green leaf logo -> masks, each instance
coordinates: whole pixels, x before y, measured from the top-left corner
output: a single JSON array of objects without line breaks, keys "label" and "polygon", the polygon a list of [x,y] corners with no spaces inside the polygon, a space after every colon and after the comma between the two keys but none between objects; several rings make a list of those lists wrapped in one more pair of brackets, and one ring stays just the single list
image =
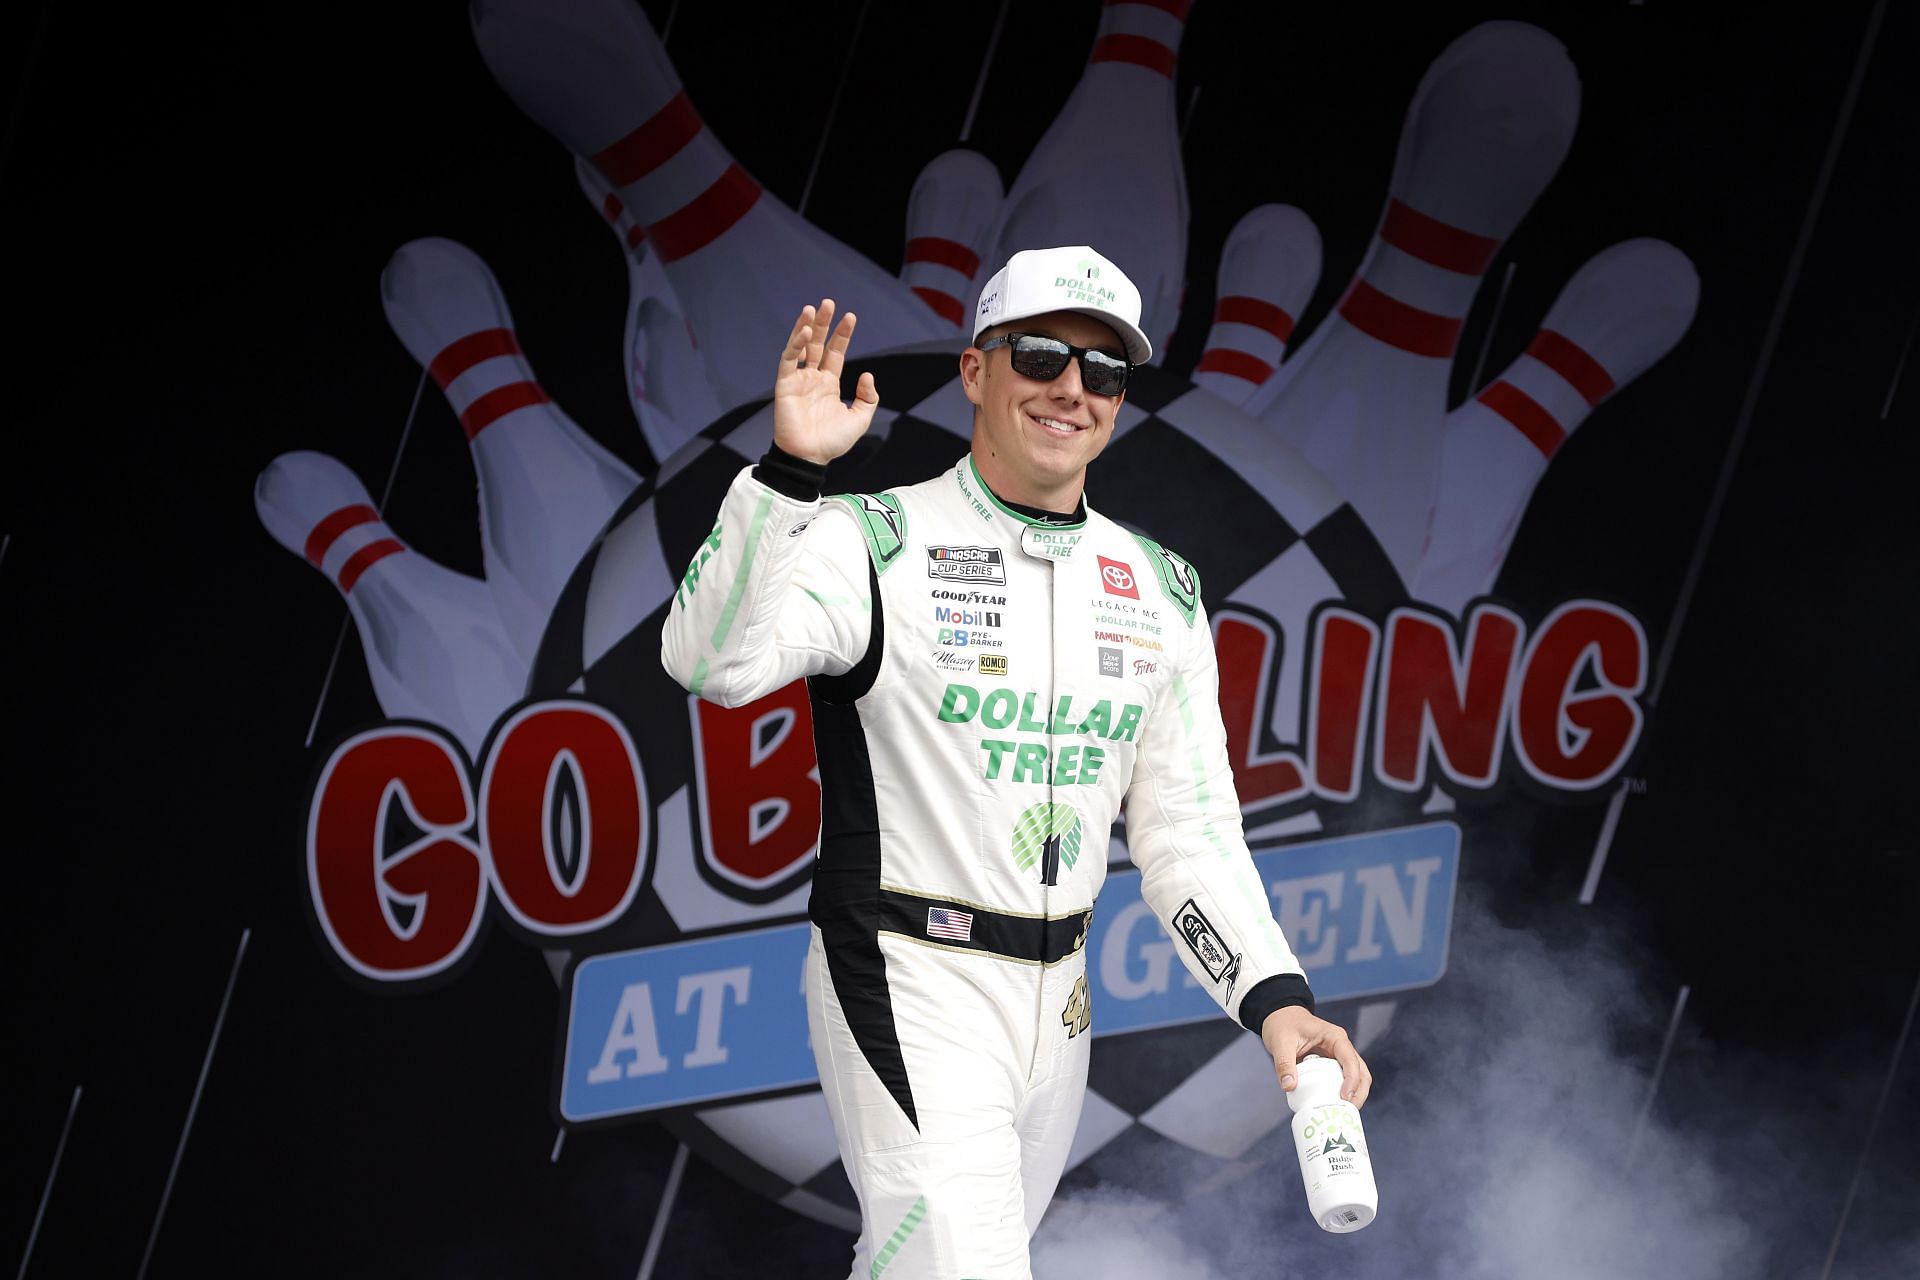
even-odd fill
[{"label": "green leaf logo", "polygon": [[1012,839],[1012,851],[1017,866],[1023,871],[1031,871],[1038,863],[1044,884],[1054,884],[1061,865],[1071,871],[1079,856],[1082,840],[1082,822],[1072,805],[1042,801],[1027,808],[1016,821]]}]

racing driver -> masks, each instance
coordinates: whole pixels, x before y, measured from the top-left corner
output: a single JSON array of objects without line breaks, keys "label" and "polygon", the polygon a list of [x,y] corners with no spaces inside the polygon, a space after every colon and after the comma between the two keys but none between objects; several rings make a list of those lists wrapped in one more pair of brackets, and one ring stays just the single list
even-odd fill
[{"label": "racing driver", "polygon": [[812,1046],[842,1157],[862,1207],[855,1276],[1029,1278],[1028,1242],[1060,1178],[1081,1109],[1092,1036],[1084,945],[1120,804],[1143,892],[1187,968],[1230,1016],[1261,1037],[1286,1091],[1300,1055],[1317,1052],[1341,1063],[1343,1097],[1364,1103],[1371,1076],[1343,1030],[1315,1016],[1309,986],[1276,921],[1244,840],[1219,710],[1214,650],[1196,570],[1177,554],[1089,509],[1083,491],[1087,466],[1110,440],[1131,372],[1151,357],[1135,285],[1089,246],[1019,251],[984,287],[958,371],[974,413],[970,451],[947,473],[887,493],[822,496],[824,469],[866,433],[879,401],[872,373],[862,373],[849,405],[839,387],[856,317],[826,300],[802,309],[779,359],[770,452],[736,477],[671,609],[663,633],[663,663],[690,692],[735,707],[807,677],[822,791],[822,829],[812,884],[805,989]]}]

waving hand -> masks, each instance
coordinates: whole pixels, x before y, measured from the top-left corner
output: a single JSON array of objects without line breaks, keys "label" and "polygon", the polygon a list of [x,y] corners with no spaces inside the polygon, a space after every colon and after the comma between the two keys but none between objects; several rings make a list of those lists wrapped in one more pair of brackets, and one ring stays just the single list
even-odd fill
[{"label": "waving hand", "polygon": [[868,429],[879,401],[872,373],[862,372],[851,405],[840,400],[841,375],[857,317],[850,311],[833,327],[834,301],[825,298],[818,306],[803,306],[782,353],[774,386],[774,443],[787,453],[822,465],[846,453]]}]

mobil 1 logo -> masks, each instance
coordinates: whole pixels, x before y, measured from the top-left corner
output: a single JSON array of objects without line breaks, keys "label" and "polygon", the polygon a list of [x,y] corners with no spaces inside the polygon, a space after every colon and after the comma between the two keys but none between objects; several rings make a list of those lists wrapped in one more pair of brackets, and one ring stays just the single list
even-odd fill
[{"label": "mobil 1 logo", "polygon": [[1001,548],[992,547],[953,546],[928,546],[928,573],[931,578],[949,581],[1004,585],[1006,581]]}]

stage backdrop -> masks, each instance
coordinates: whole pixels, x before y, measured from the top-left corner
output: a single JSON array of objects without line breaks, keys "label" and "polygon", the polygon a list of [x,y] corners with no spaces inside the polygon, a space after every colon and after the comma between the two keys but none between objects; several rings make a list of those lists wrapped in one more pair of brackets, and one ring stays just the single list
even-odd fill
[{"label": "stage backdrop", "polygon": [[[1129,272],[1155,346],[1087,483],[1090,505],[1172,549],[1110,570],[1103,645],[1140,670],[1205,603],[1246,833],[1278,918],[1322,1002],[1375,1064],[1382,1222],[1351,1240],[1322,1240],[1308,1222],[1269,1058],[1188,976],[1140,896],[1124,826],[1072,835],[1111,868],[1087,941],[1095,1050],[1086,1107],[1039,1259],[1048,1273],[1201,1274],[1627,1274],[1752,1275],[1849,1245],[1857,1276],[1903,1266],[1915,1236],[1889,1224],[1913,1163],[1883,1123],[1912,1124],[1913,1073],[1892,1060],[1906,987],[1892,934],[1912,901],[1911,833],[1872,802],[1911,676],[1886,647],[1916,616],[1887,586],[1914,546],[1900,463],[1912,463],[1913,254],[1868,252],[1917,206],[1886,140],[1911,126],[1911,20],[1831,6],[1798,32],[1722,25],[1657,4],[1312,15],[1158,0],[946,14],[866,2],[793,28],[751,9],[608,0],[484,0],[328,33],[298,52],[229,24],[213,41],[318,154],[247,147],[171,198],[205,220],[187,239],[246,261],[243,284],[198,258],[175,269],[202,292],[249,302],[221,319],[242,351],[271,330],[272,388],[238,361],[208,410],[221,464],[184,477],[236,548],[216,618],[153,614],[144,629],[194,628],[193,671],[133,768],[196,823],[170,850],[196,965],[131,981],[167,1006],[166,1077],[136,1103],[143,1174],[112,1209],[100,1086],[98,1028],[57,999],[70,1047],[29,1103],[16,1217],[35,1273],[109,1264],[204,1272],[230,1248],[274,1274],[840,1275],[857,1212],[814,1075],[799,984],[820,803],[804,685],[730,711],[689,696],[660,667],[659,628],[675,596],[700,589],[722,492],[770,443],[772,364],[800,304],[829,296],[861,317],[846,381],[872,371],[883,407],[828,489],[871,494],[931,476],[966,451],[972,417],[955,372],[983,281],[1016,248],[1086,242]],[[996,586],[956,575],[914,639],[986,726],[1019,730],[1035,696],[995,673]],[[1830,1141],[1843,1170],[1878,1168],[1882,1200],[1823,1187],[1790,1241],[1755,1220],[1790,1196],[1791,1168],[1752,1169],[1741,1145],[1756,1114],[1772,1142]],[[1860,1100],[1825,1127],[1795,1108],[1706,1105],[1810,1084],[1782,1061],[1776,1006],[1798,1009]],[[99,970],[149,964],[156,922],[90,931]],[[0,574],[57,573],[42,522]],[[1493,1232],[1518,1179],[1542,1197],[1526,1232]],[[1825,909],[1859,918],[1842,972],[1817,922]],[[201,130],[247,114],[246,94],[194,107]],[[1850,868],[1789,907],[1822,859]],[[182,351],[191,335],[160,323],[144,342]],[[290,284],[260,247],[307,260]],[[230,528],[250,479],[255,528]]]}]

